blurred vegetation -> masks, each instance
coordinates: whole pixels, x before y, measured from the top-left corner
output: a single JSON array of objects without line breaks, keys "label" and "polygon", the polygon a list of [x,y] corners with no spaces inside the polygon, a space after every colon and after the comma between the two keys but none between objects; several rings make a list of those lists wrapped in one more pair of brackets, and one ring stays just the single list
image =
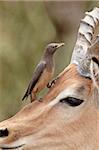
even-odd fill
[{"label": "blurred vegetation", "polygon": [[29,81],[32,75],[34,69],[36,65],[40,59],[43,52],[44,48],[48,43],[52,42],[56,42],[60,41],[65,42],[65,47],[58,51],[55,57],[56,64],[56,68],[55,75],[62,71],[63,69],[69,62],[71,54],[76,38],[78,28],[80,20],[84,16],[84,12],[89,10],[96,6],[99,7],[99,1],[88,1],[79,2],[72,1],[70,2],[66,1],[61,2],[52,1],[54,2],[49,1],[33,2],[34,1],[29,2],[13,1],[9,2],[5,1],[0,1],[0,69],[1,67],[0,76],[0,121],[13,115],[24,105],[21,100]]}]

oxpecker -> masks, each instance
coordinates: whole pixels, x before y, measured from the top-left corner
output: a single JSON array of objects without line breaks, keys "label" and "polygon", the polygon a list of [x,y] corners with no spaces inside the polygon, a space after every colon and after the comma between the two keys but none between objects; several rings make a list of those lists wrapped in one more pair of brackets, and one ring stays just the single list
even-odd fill
[{"label": "oxpecker", "polygon": [[46,87],[53,76],[54,72],[55,65],[54,64],[53,56],[57,49],[65,44],[63,43],[50,43],[50,45],[49,43],[45,49],[44,54],[39,63],[34,71],[32,78],[29,83],[28,87],[22,99],[23,100],[30,95],[31,99],[31,103],[32,102],[36,99],[36,93],[39,92]]}]

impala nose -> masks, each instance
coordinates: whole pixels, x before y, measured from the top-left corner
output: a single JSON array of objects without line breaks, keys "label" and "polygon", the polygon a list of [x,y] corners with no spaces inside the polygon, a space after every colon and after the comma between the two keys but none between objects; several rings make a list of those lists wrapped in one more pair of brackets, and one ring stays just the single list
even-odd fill
[{"label": "impala nose", "polygon": [[7,128],[3,129],[0,129],[0,137],[5,137],[9,135],[9,132]]}]

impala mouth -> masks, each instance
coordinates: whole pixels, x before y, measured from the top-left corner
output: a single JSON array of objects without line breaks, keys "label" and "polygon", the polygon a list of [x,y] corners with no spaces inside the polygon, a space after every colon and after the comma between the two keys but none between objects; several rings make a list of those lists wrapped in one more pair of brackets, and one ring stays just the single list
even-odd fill
[{"label": "impala mouth", "polygon": [[25,145],[26,144],[22,144],[22,145],[11,147],[5,145],[1,147],[0,148],[2,150],[12,149],[16,149],[21,147]]}]

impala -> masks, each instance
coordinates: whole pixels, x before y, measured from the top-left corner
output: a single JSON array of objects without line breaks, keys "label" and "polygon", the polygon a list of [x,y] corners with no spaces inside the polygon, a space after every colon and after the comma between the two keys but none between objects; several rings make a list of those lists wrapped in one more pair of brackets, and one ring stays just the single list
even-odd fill
[{"label": "impala", "polygon": [[99,8],[94,8],[91,12],[87,12],[85,16],[81,21],[80,26],[78,32],[77,41],[74,48],[70,64],[65,69],[62,73],[60,73],[55,83],[48,92],[43,98],[42,103],[36,100],[32,103],[27,105],[14,116],[11,118],[4,121],[0,123],[0,149],[7,149],[30,150],[99,150],[99,36],[96,36],[94,40],[96,27],[99,26]]}]

